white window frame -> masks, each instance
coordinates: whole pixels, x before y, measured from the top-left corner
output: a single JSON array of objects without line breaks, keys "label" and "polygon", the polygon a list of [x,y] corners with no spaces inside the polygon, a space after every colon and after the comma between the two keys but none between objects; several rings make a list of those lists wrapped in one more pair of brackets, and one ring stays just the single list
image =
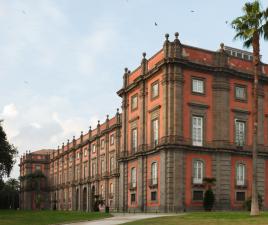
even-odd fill
[{"label": "white window frame", "polygon": [[194,160],[193,167],[193,184],[201,184],[203,183],[204,169],[204,162],[200,160]]},{"label": "white window frame", "polygon": [[131,184],[133,188],[135,188],[137,184],[136,183],[136,175],[137,177],[136,168],[134,167],[132,168],[131,169]]},{"label": "white window frame", "polygon": [[138,94],[136,94],[132,96],[131,99],[131,110],[134,110],[138,108]]},{"label": "white window frame", "polygon": [[244,186],[245,184],[246,168],[245,164],[239,163],[236,168],[236,185],[239,186]]},{"label": "white window frame", "polygon": [[96,151],[96,144],[93,144],[92,147],[92,152],[95,153]]},{"label": "white window frame", "polygon": [[133,128],[131,131],[131,148],[133,152],[137,152],[138,144],[138,130],[137,128]]},{"label": "white window frame", "polygon": [[103,138],[101,141],[101,149],[104,149],[105,147],[105,140]]},{"label": "white window frame", "polygon": [[153,119],[152,122],[152,136],[153,136],[152,138],[153,144],[155,147],[158,143],[159,137],[159,122],[158,117],[157,119]]},{"label": "white window frame", "polygon": [[204,81],[203,79],[193,78],[192,79],[192,92],[197,93],[204,94],[204,89],[205,91],[204,86]]},{"label": "white window frame", "polygon": [[158,167],[157,162],[153,162],[151,165],[151,173],[152,185],[154,185],[158,184]]},{"label": "white window frame", "polygon": [[237,85],[235,87],[235,98],[241,100],[246,100],[246,87],[241,86]]},{"label": "white window frame", "polygon": [[243,146],[245,145],[246,135],[246,122],[244,121],[240,121],[242,120],[235,119],[235,142],[237,146]]},{"label": "white window frame", "polygon": [[155,98],[159,96],[159,82],[158,81],[153,83],[152,82],[151,91],[152,91],[151,96],[153,98]]},{"label": "white window frame", "polygon": [[204,120],[202,116],[192,116],[192,144],[195,146],[203,146],[203,132],[204,134],[203,127],[204,127],[203,124],[204,124],[203,121]]}]

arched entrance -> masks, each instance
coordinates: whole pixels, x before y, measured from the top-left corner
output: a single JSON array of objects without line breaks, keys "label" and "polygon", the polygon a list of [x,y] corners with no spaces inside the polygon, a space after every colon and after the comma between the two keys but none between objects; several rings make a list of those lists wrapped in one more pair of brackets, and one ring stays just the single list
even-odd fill
[{"label": "arched entrance", "polygon": [[75,195],[76,199],[76,204],[75,209],[78,210],[79,210],[79,189],[76,189],[76,197]]},{"label": "arched entrance", "polygon": [[86,211],[87,209],[87,189],[88,188],[84,187],[83,192],[83,211]]},{"label": "arched entrance", "polygon": [[90,192],[91,196],[91,207],[92,211],[95,211],[95,207],[96,209],[95,204],[95,186],[93,185],[91,189],[91,194]]}]

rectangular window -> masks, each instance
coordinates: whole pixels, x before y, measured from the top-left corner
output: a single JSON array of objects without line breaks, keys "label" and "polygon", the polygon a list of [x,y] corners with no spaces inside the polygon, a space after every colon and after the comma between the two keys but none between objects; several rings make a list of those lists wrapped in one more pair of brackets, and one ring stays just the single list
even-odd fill
[{"label": "rectangular window", "polygon": [[85,162],[84,167],[84,178],[88,177],[87,176],[87,164]]},{"label": "rectangular window", "polygon": [[105,140],[103,138],[101,141],[101,149],[104,149],[105,145]]},{"label": "rectangular window", "polygon": [[135,95],[131,97],[131,110],[134,110],[138,108],[138,94],[135,94]]},{"label": "rectangular window", "polygon": [[246,100],[246,87],[240,86],[235,86],[235,98],[239,100]]},{"label": "rectangular window", "polygon": [[131,195],[131,204],[134,204],[136,201],[136,195],[137,194],[133,193]]},{"label": "rectangular window", "polygon": [[91,170],[92,173],[93,178],[96,174],[96,164],[94,163],[92,163],[92,172]]},{"label": "rectangular window", "polygon": [[204,80],[195,78],[193,78],[192,81],[192,92],[197,93],[204,94]]},{"label": "rectangular window", "polygon": [[192,119],[192,144],[195,146],[202,146],[203,144],[203,117],[197,116],[193,116]]},{"label": "rectangular window", "polygon": [[152,119],[152,140],[153,146],[156,146],[158,144],[159,134],[159,124],[158,119],[154,119],[153,121]]},{"label": "rectangular window", "polygon": [[41,166],[40,165],[36,165],[35,168],[36,172],[38,170],[41,170]]},{"label": "rectangular window", "polygon": [[235,142],[237,146],[241,146],[245,145],[245,122],[243,121],[235,120]]},{"label": "rectangular window", "polygon": [[77,159],[79,159],[80,155],[79,151],[78,153],[77,151]]},{"label": "rectangular window", "polygon": [[193,193],[193,200],[196,201],[202,201],[203,199],[204,192],[201,190],[194,190]]},{"label": "rectangular window", "polygon": [[246,171],[245,165],[240,163],[240,164],[237,165],[236,172],[236,185],[239,186],[244,186],[245,184],[245,169]]},{"label": "rectangular window", "polygon": [[151,98],[153,99],[159,96],[159,85],[158,81],[156,82],[154,82],[151,87]]},{"label": "rectangular window", "polygon": [[84,148],[84,156],[87,156],[87,148]]},{"label": "rectangular window", "polygon": [[92,152],[95,153],[96,151],[96,145],[94,143],[92,146]]},{"label": "rectangular window", "polygon": [[152,192],[151,193],[151,201],[156,201],[157,199],[157,193],[158,192],[154,191]]},{"label": "rectangular window", "polygon": [[236,201],[245,201],[245,192],[241,192],[243,191],[239,192],[236,192]]},{"label": "rectangular window", "polygon": [[110,145],[114,145],[114,135],[113,133],[110,137]]},{"label": "rectangular window", "polygon": [[137,128],[133,128],[135,129],[132,129],[131,133],[131,137],[132,151],[135,152],[137,151],[138,142],[137,137]]},{"label": "rectangular window", "polygon": [[193,171],[194,169],[193,174],[193,184],[202,184],[203,182],[204,165],[203,161],[199,160],[195,160],[194,162]]},{"label": "rectangular window", "polygon": [[101,170],[102,176],[104,174],[105,170],[104,160],[101,160]]}]

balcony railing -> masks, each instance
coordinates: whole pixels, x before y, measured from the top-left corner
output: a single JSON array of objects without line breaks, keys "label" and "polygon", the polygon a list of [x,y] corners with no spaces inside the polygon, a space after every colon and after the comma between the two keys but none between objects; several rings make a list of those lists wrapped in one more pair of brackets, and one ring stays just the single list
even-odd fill
[{"label": "balcony railing", "polygon": [[155,189],[158,188],[158,179],[156,178],[151,178],[153,179],[149,179],[148,182],[149,186],[151,189]]},{"label": "balcony railing", "polygon": [[201,178],[192,177],[192,185],[195,186],[203,187],[204,185],[203,178],[199,179]]},{"label": "balcony railing", "polygon": [[246,180],[239,180],[235,179],[235,187],[238,189],[246,189],[248,186],[248,181]]},{"label": "balcony railing", "polygon": [[137,183],[135,182],[130,182],[129,185],[129,190],[136,190],[137,188]]}]

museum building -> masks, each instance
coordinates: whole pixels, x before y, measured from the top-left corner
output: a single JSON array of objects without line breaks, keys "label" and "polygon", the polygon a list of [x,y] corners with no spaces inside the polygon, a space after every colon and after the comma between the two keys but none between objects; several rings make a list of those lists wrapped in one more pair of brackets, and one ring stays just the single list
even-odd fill
[{"label": "museum building", "polygon": [[[174,41],[170,41],[168,33],[162,48],[148,60],[144,53],[139,67],[130,72],[126,67],[123,77],[123,86],[117,93],[122,99],[122,112],[117,111],[114,117],[105,119],[104,123],[98,122],[97,126],[76,138],[64,144],[56,150],[29,152],[22,156],[20,162],[21,184],[21,208],[25,209],[36,208],[36,201],[42,199],[40,207],[62,210],[74,210],[95,211],[97,202],[103,202],[111,211],[140,212],[173,212],[202,209],[204,193],[207,187],[203,178],[215,178],[213,189],[215,196],[215,210],[242,209],[244,203],[251,195],[252,171],[252,142],[253,122],[252,118],[253,60],[252,53],[222,45],[217,52],[181,44],[179,34],[175,33]],[[268,136],[268,65],[262,62],[259,69],[258,112],[259,110],[257,180],[258,192],[262,196],[264,208],[268,208],[268,172]],[[33,174],[40,170],[45,176],[39,186],[38,191],[29,184],[28,174]]]}]

